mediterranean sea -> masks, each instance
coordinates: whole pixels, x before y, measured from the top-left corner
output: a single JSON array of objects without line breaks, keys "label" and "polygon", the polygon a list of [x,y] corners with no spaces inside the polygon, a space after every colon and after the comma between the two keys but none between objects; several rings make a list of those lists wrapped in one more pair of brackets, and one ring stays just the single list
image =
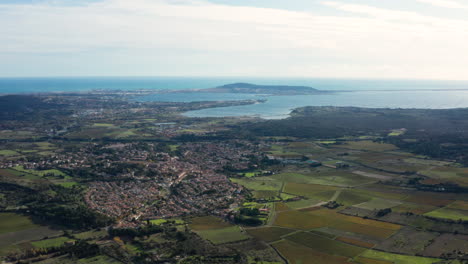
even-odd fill
[{"label": "mediterranean sea", "polygon": [[292,109],[304,106],[349,106],[379,108],[419,108],[434,109],[463,108],[468,107],[468,81],[395,80],[324,79],[302,78],[255,78],[233,77],[202,78],[186,77],[93,77],[69,78],[61,77],[59,78],[0,78],[0,94],[33,94],[55,92],[82,92],[94,90],[178,90],[210,88],[230,83],[245,82],[263,85],[278,85],[309,86],[320,90],[335,91],[329,94],[282,96],[273,96],[244,94],[200,93],[166,93],[147,96],[136,99],[143,101],[173,101],[180,102],[261,99],[266,99],[266,102],[250,105],[214,108],[188,112],[184,115],[194,117],[257,116],[269,119],[284,118],[288,116]]}]

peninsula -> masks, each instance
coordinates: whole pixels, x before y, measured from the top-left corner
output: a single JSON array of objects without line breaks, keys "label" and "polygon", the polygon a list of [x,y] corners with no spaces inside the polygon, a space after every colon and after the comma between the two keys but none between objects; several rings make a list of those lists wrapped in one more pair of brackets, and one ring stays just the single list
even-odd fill
[{"label": "peninsula", "polygon": [[259,94],[282,95],[302,95],[311,94],[324,93],[327,91],[321,91],[311,87],[305,86],[299,86],[277,85],[259,85],[248,83],[232,83],[212,88],[197,90],[199,92],[224,93],[232,93],[255,94]]}]

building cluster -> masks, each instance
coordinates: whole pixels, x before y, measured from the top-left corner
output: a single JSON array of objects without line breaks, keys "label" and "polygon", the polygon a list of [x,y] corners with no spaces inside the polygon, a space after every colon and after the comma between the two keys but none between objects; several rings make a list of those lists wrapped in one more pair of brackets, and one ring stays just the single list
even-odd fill
[{"label": "building cluster", "polygon": [[239,204],[243,198],[243,188],[229,180],[223,172],[228,168],[234,170],[246,170],[257,166],[256,161],[264,158],[257,146],[251,143],[233,140],[229,142],[184,143],[179,146],[179,155],[161,152],[158,143],[117,143],[101,144],[89,143],[76,150],[59,152],[51,156],[32,161],[19,160],[2,165],[6,167],[22,166],[26,169],[66,169],[63,171],[86,171],[85,175],[73,175],[77,177],[87,177],[88,190],[85,196],[85,201],[89,207],[103,214],[116,218],[119,222],[119,226],[131,227],[149,219],[177,217],[196,214],[211,214],[223,216],[227,215],[235,204]]}]

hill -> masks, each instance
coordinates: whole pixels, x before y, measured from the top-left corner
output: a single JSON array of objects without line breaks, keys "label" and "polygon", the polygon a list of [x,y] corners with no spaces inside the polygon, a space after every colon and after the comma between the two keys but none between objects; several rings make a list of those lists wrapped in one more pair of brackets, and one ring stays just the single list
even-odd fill
[{"label": "hill", "polygon": [[322,93],[324,92],[311,87],[303,86],[274,85],[259,85],[247,83],[234,83],[232,84],[228,84],[221,86],[213,88],[199,90],[199,91],[206,92],[229,93],[236,93],[259,94],[287,95],[297,95]]}]

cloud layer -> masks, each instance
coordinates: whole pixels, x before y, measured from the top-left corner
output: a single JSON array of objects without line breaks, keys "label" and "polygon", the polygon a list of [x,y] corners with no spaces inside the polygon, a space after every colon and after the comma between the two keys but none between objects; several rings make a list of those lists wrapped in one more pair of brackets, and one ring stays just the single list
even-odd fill
[{"label": "cloud layer", "polygon": [[[278,76],[381,78],[420,78],[465,79],[468,71],[468,20],[434,17],[421,13],[417,10],[403,11],[341,1],[323,1],[318,5],[331,11],[326,15],[320,13],[289,11],[279,9],[222,5],[198,0],[105,0],[78,5],[66,5],[49,2],[25,5],[0,5],[0,71],[5,75],[129,75]],[[457,8],[457,2],[445,0],[416,0],[430,4]]]}]

